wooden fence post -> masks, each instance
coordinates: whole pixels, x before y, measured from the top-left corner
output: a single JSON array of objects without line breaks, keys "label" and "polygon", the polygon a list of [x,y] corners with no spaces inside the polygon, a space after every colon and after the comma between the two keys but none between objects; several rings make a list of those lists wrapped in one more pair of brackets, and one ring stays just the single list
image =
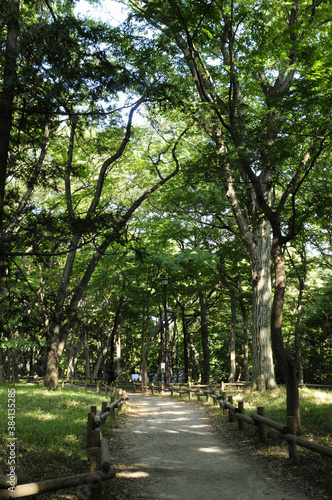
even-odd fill
[{"label": "wooden fence post", "polygon": [[[224,392],[221,392],[221,396],[223,401],[226,401],[227,397],[226,392],[222,391]],[[226,415],[227,413],[227,409],[224,405],[223,407],[223,415]]]},{"label": "wooden fence post", "polygon": [[[234,412],[230,407],[229,409],[229,422],[233,422],[234,420]],[[233,396],[229,396],[228,398],[228,402],[232,405],[233,405]]]},{"label": "wooden fence post", "polygon": [[89,449],[91,445],[92,433],[92,432],[94,428],[94,421],[95,413],[91,412],[88,413],[87,432],[87,446]]},{"label": "wooden fence post", "polygon": [[[259,440],[262,442],[264,442],[266,438],[265,426],[263,423],[259,422],[258,422]],[[264,417],[264,407],[260,406],[258,407],[257,408],[257,414],[263,417]]]},{"label": "wooden fence post", "polygon": [[[243,401],[239,401],[238,404],[238,412],[243,415],[245,413],[244,410],[244,403]],[[243,431],[244,427],[244,423],[242,419],[239,418],[238,421],[238,427],[240,431]]]},{"label": "wooden fence post", "polygon": [[[294,463],[296,463],[298,459],[298,455],[297,444],[293,441],[288,441],[288,446],[289,456],[290,460]],[[291,434],[295,436],[297,431],[296,418],[293,416],[287,416],[287,426],[289,429]]]},{"label": "wooden fence post", "polygon": [[[91,447],[90,450],[90,472],[95,472],[100,470],[101,464],[101,450],[100,446],[98,447]],[[98,483],[91,483],[90,498],[92,500],[100,500],[102,492],[102,486],[101,481],[96,482]]]}]

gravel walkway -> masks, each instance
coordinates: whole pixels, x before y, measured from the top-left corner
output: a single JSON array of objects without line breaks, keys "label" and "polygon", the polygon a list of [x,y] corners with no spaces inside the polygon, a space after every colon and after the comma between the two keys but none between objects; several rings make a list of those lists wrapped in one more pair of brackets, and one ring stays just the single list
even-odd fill
[{"label": "gravel walkway", "polygon": [[264,474],[225,440],[213,429],[205,412],[190,404],[177,400],[132,394],[130,398],[131,409],[124,425],[118,431],[117,446],[111,447],[111,452],[113,463],[118,472],[115,482],[114,498],[162,500],[256,500],[260,499],[281,500],[309,500],[307,496],[290,483],[278,481],[269,474]]}]

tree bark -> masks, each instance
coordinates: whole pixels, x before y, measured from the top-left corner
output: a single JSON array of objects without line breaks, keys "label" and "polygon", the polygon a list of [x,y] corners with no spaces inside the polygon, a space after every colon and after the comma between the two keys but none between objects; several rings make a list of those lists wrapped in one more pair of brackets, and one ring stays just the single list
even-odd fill
[{"label": "tree bark", "polygon": [[295,365],[287,353],[284,346],[282,334],[282,318],[286,280],[285,262],[282,251],[282,239],[281,234],[273,237],[272,254],[274,263],[276,284],[272,308],[271,321],[272,344],[274,354],[286,385],[286,395],[287,416],[291,416],[295,417],[297,425],[297,431],[301,433],[301,425],[299,399],[298,383],[296,369]]},{"label": "tree bark", "polygon": [[252,286],[253,322],[252,347],[252,358],[253,362],[252,375],[252,386],[254,390],[263,391],[267,389],[272,389],[276,387],[271,342],[271,301],[272,297],[271,280],[271,227],[269,221],[263,221],[256,230],[255,237],[255,244],[251,245]]},{"label": "tree bark", "polygon": [[7,34],[3,78],[3,88],[0,97],[0,239],[2,236],[2,232],[5,189],[5,185],[7,176],[7,168],[10,139],[10,135],[12,126],[12,111],[16,88],[17,81],[16,72],[17,60],[19,53],[17,40],[19,31],[19,18],[20,0],[11,0],[9,4],[7,27]]},{"label": "tree bark", "polygon": [[248,323],[248,317],[246,307],[242,297],[239,298],[240,307],[242,315],[243,323],[243,360],[244,380],[245,382],[249,382],[249,346]]},{"label": "tree bark", "polygon": [[294,333],[295,337],[295,349],[296,361],[297,373],[298,381],[300,385],[304,383],[304,379],[302,362],[301,347],[301,326],[303,309],[302,305],[307,271],[307,266],[306,249],[304,243],[302,251],[300,251],[301,260],[302,264],[302,274],[299,270],[291,256],[289,251],[288,253],[293,267],[297,275],[299,284],[299,290],[297,304],[297,317],[295,325]]},{"label": "tree bark", "polygon": [[235,382],[236,372],[236,298],[235,293],[230,293],[231,303],[231,310],[232,320],[231,324],[230,347],[230,373],[228,378],[228,382],[233,383]]},{"label": "tree bark", "polygon": [[201,319],[201,336],[203,356],[203,365],[202,384],[209,384],[210,374],[210,357],[209,346],[208,331],[206,311],[206,304],[204,298],[203,292],[199,290],[200,313]]},{"label": "tree bark", "polygon": [[184,362],[184,382],[187,383],[189,382],[189,359],[188,338],[188,331],[186,319],[185,314],[185,307],[179,304],[181,308],[182,327],[183,335],[183,340]]},{"label": "tree bark", "polygon": [[[84,375],[86,380],[89,380],[90,378],[90,356],[89,351],[88,336],[86,331],[84,334],[83,343],[84,347],[85,367],[85,371]],[[86,327],[86,325],[83,326]]]}]

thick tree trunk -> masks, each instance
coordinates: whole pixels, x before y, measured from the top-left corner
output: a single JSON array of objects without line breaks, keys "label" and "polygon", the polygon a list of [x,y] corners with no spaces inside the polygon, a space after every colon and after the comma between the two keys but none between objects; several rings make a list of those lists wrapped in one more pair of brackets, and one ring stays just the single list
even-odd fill
[{"label": "thick tree trunk", "polygon": [[272,296],[271,283],[271,242],[270,231],[271,227],[269,222],[265,221],[260,224],[255,233],[255,243],[251,248],[252,282],[253,323],[252,342],[252,357],[253,361],[252,376],[252,386],[254,390],[262,391],[276,387],[271,342],[271,300]]},{"label": "thick tree trunk", "polygon": [[[16,88],[17,81],[16,72],[17,59],[19,54],[17,39],[19,31],[19,18],[20,0],[11,0],[9,4],[7,27],[7,34],[3,77],[3,86],[0,95],[0,238],[2,235],[2,229],[5,188],[7,173],[8,154],[9,150],[11,127],[12,129],[12,111]],[[4,8],[4,4],[1,6]]]},{"label": "thick tree trunk", "polygon": [[287,416],[292,416],[296,418],[298,432],[301,432],[301,425],[299,399],[298,383],[296,369],[295,365],[285,350],[282,335],[282,318],[286,280],[285,264],[280,241],[280,237],[275,237],[273,243],[272,252],[275,270],[276,283],[271,318],[271,327],[273,351],[285,382],[287,395],[286,399],[287,407]]}]

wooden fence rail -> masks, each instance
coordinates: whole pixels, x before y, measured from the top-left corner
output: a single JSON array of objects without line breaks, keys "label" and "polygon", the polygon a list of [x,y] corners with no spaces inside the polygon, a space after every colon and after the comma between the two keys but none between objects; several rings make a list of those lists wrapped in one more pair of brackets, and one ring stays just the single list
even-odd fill
[{"label": "wooden fence rail", "polygon": [[[90,500],[100,500],[102,496],[102,481],[109,480],[115,477],[115,471],[111,464],[108,441],[102,435],[101,426],[109,416],[115,417],[115,408],[119,411],[129,397],[125,394],[119,399],[115,399],[115,396],[111,396],[111,403],[103,402],[101,410],[97,411],[96,406],[92,406],[91,410],[88,414],[87,429],[87,447],[89,451],[90,463],[90,472],[82,474],[47,480],[39,482],[21,485],[17,485],[17,476],[14,480],[16,485],[13,489],[9,489],[9,478],[5,476],[0,477],[0,500],[7,499],[22,498],[47,492],[60,490],[87,484],[91,484]],[[1,470],[0,474],[4,474]]]},{"label": "wooden fence rail", "polygon": [[220,403],[220,408],[228,410],[229,417],[229,421],[233,421],[238,420],[239,429],[243,431],[243,422],[258,427],[259,438],[263,443],[266,437],[265,428],[269,427],[279,431],[279,436],[288,442],[288,446],[289,456],[292,460],[297,461],[298,455],[297,450],[297,446],[303,447],[310,450],[332,458],[332,448],[301,438],[295,435],[296,433],[296,421],[294,416],[287,417],[287,425],[282,424],[269,419],[264,416],[264,407],[257,407],[257,413],[251,413],[250,418],[244,414],[244,405],[243,401],[238,401],[238,407],[234,406],[233,403],[232,396],[226,398],[226,393],[222,394],[212,394],[212,398]]}]

